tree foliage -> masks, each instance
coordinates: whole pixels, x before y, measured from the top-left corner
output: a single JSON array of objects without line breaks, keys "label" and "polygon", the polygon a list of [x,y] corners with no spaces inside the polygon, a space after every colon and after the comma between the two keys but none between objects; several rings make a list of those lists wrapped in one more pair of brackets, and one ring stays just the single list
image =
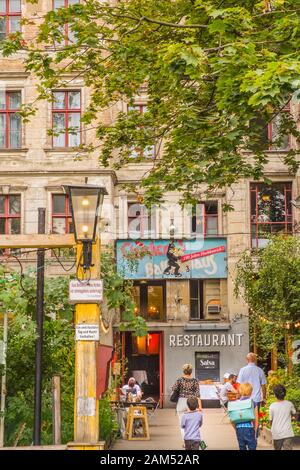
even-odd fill
[{"label": "tree foliage", "polygon": [[[21,287],[19,275],[10,275],[1,279],[0,300],[1,310],[5,309],[11,316],[9,323],[7,355],[7,391],[5,417],[5,439],[6,445],[28,445],[32,444],[33,426],[34,392],[36,327],[34,317],[36,297],[36,283],[35,276],[25,276],[23,282],[24,292]],[[42,401],[42,425],[41,432],[42,444],[52,444],[52,378],[54,374],[61,374],[62,424],[62,439],[64,443],[73,439],[73,404],[74,382],[74,336],[73,325],[70,319],[73,309],[68,302],[68,277],[58,277],[45,280],[45,311],[43,344]]]},{"label": "tree foliage", "polygon": [[[23,276],[9,271],[0,264],[0,311],[5,309],[10,315],[7,354],[7,396],[5,416],[5,441],[7,445],[30,445],[32,441],[33,428],[35,357],[36,325],[35,321],[36,303],[36,274],[33,270]],[[62,424],[62,443],[73,440],[74,398],[74,368],[75,364],[74,343],[73,306],[69,304],[69,276],[45,278],[43,354],[42,389],[42,420],[41,439],[43,444],[52,444],[52,377],[56,374],[61,374]],[[125,318],[119,329],[129,329],[136,335],[144,335],[148,330],[144,319],[135,315],[132,297],[132,284],[128,282],[117,272],[110,250],[102,253],[101,260],[102,275],[104,279],[104,293],[108,309],[108,315],[113,316],[115,310],[123,310]],[[103,400],[101,404],[101,412],[104,418],[101,432],[104,437],[110,432],[110,427],[115,430],[115,423]],[[0,326],[0,340],[2,334]]]},{"label": "tree foliage", "polygon": [[[262,177],[264,167],[269,158],[267,141],[262,142],[262,121],[269,122],[292,100],[298,97],[300,79],[299,50],[300,10],[293,0],[246,0],[242,1],[222,0],[217,2],[210,0],[130,0],[109,1],[88,0],[46,13],[43,22],[38,14],[23,20],[24,24],[35,24],[39,31],[34,38],[25,40],[20,33],[15,33],[0,44],[3,54],[8,56],[20,51],[25,51],[24,59],[25,69],[39,78],[38,98],[51,100],[51,89],[70,85],[70,74],[81,78],[86,86],[91,88],[92,95],[82,119],[87,129],[94,126],[100,143],[99,158],[102,165],[119,168],[131,161],[132,148],[142,149],[155,144],[157,151],[164,142],[163,156],[155,158],[141,185],[146,189],[146,200],[157,201],[165,190],[182,191],[185,200],[192,200],[205,182],[208,192],[231,184],[243,177],[257,179]],[[147,88],[148,100],[147,110],[144,114],[119,106],[122,101],[131,105],[143,86]],[[293,117],[284,112],[276,146],[287,132],[299,137]],[[294,150],[290,150],[282,158],[292,173],[297,167]],[[114,111],[114,119],[109,123],[102,119],[101,111],[111,107],[118,104]],[[34,112],[34,107],[27,104],[22,111],[25,117]],[[64,26],[67,22],[73,37],[67,42]],[[86,150],[98,150],[98,146],[90,145]]]},{"label": "tree foliage", "polygon": [[104,280],[104,292],[107,302],[107,306],[110,311],[116,311],[120,313],[121,321],[119,325],[120,331],[130,330],[135,336],[144,336],[147,332],[147,325],[144,318],[135,314],[135,304],[133,294],[133,283],[129,280],[125,280],[121,273],[118,272],[116,260],[115,261],[112,249],[108,249],[101,254],[101,274]]},{"label": "tree foliage", "polygon": [[250,307],[250,324],[252,335],[255,329],[257,342],[262,350],[267,353],[285,339],[285,335],[288,330],[291,335],[299,335],[294,325],[299,320],[300,302],[300,240],[292,236],[278,236],[273,238],[263,250],[257,250],[254,255],[246,251],[237,264],[236,271],[235,291],[236,295],[241,295]]}]

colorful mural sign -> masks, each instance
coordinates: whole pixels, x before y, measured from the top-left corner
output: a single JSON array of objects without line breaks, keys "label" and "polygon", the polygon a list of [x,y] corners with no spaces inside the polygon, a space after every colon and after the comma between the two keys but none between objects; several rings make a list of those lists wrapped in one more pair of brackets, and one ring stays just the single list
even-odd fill
[{"label": "colorful mural sign", "polygon": [[[226,247],[227,249],[226,239],[222,238],[209,238],[209,239],[177,240],[117,240],[117,259],[118,271],[123,274],[126,279],[169,279],[182,278],[184,279],[227,278]],[[145,249],[150,254],[137,261],[137,268],[133,270],[125,256],[138,248]]]}]

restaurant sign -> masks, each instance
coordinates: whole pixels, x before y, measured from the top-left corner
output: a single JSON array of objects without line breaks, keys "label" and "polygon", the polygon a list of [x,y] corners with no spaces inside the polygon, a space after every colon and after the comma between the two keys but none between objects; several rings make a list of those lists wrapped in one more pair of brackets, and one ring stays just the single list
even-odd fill
[{"label": "restaurant sign", "polygon": [[[226,239],[222,238],[211,238],[207,239],[179,240],[121,240],[117,241],[117,260],[118,270],[126,279],[166,279],[181,278],[185,279],[218,278],[227,278],[226,248],[227,249]],[[136,254],[136,269],[132,269],[132,265],[128,260],[128,254]],[[142,256],[139,260],[139,253],[146,252],[146,256]]]},{"label": "restaurant sign", "polygon": [[170,348],[179,347],[184,347],[188,348],[193,347],[231,347],[242,346],[244,335],[243,333],[206,333],[204,334],[173,334],[169,335],[168,345]]}]

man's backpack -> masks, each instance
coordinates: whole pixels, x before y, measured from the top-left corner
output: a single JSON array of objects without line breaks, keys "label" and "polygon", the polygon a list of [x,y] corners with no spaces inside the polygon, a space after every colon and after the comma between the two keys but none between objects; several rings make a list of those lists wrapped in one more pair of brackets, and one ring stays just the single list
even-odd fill
[{"label": "man's backpack", "polygon": [[228,412],[230,420],[233,424],[243,423],[255,420],[255,416],[253,403],[252,399],[248,398],[250,399],[231,401],[228,402]]}]

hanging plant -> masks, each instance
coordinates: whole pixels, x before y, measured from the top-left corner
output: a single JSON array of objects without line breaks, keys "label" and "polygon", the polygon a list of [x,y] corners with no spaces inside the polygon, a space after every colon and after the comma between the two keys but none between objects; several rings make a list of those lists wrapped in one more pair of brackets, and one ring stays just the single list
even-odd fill
[{"label": "hanging plant", "polygon": [[152,256],[152,253],[143,243],[139,242],[135,242],[137,246],[136,248],[133,248],[129,251],[124,254],[124,259],[125,257],[129,270],[132,272],[137,272],[139,263],[139,261],[148,256]]}]

